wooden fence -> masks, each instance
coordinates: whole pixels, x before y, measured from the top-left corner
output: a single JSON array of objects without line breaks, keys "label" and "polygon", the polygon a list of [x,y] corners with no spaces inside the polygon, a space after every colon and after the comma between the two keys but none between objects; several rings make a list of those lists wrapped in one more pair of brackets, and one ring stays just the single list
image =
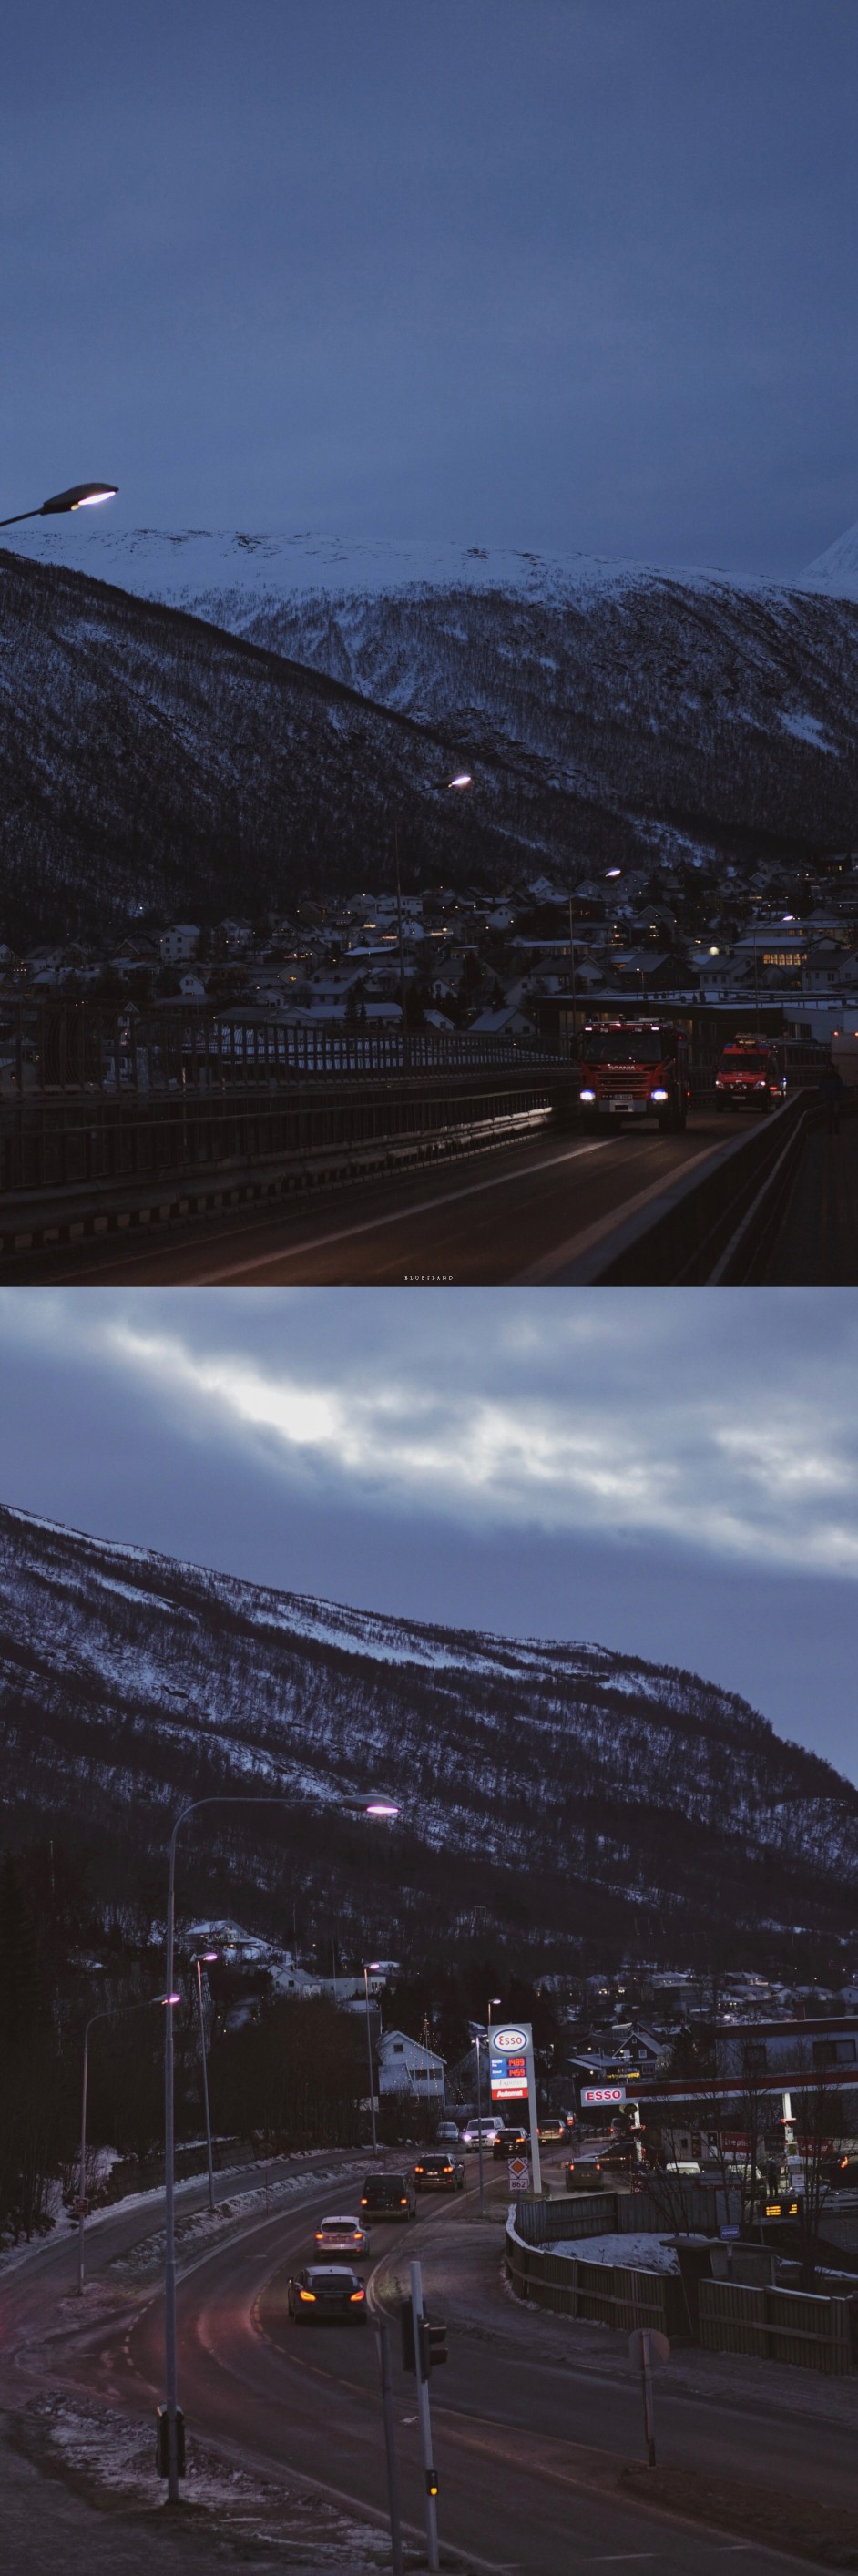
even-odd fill
[{"label": "wooden fence", "polygon": [[850,2372],[854,2367],[849,2300],[842,2297],[806,2293],[792,2289],[758,2288],[705,2279],[699,2285],[700,2339],[705,2349],[782,2362],[835,2375]]}]

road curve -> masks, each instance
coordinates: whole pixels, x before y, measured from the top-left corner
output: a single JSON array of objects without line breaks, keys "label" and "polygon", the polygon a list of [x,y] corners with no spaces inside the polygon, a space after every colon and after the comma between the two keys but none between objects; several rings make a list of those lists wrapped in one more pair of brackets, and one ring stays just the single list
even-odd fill
[{"label": "road curve", "polygon": [[[429,2283],[449,2265],[458,2229],[485,2242],[488,2293],[484,2326],[451,2335],[451,2362],[432,2390],[443,2537],[474,2568],[566,2576],[571,2568],[632,2562],[670,2576],[716,2576],[716,2562],[739,2544],[655,2512],[615,2491],[620,2462],[641,2457],[637,2391],[520,2348],[514,2311],[511,2336],[492,2331],[502,2236],[496,2224],[472,2228],[473,2185],[464,2204],[422,2207],[417,2227],[374,2229],[372,2255],[383,2266],[394,2251],[420,2253]],[[191,2426],[272,2473],[279,2468],[375,2519],[384,2515],[383,2451],[374,2334],[347,2327],[309,2331],[286,2322],[285,2275],[312,2250],[312,2227],[332,2191],[308,2180],[305,2196],[194,2257],[179,2283],[180,2393]],[[54,2355],[64,2381],[148,2414],[162,2394],[162,2314],[160,2292],[119,2322],[95,2321],[81,2345],[66,2340]],[[713,2432],[708,2407],[676,2409],[681,2432],[665,2431],[664,2456],[707,2461],[699,2445],[709,2438],[708,2462],[747,2468],[746,2417],[727,2407]],[[413,2383],[403,2379],[396,2359],[395,2374],[404,2510],[415,2535],[422,2525],[422,2479],[416,2441]],[[748,2576],[795,2563],[754,2543],[740,2548]],[[813,2432],[816,2479],[837,2447],[817,2423]],[[795,2421],[781,2434],[780,2453],[796,2452]]]}]

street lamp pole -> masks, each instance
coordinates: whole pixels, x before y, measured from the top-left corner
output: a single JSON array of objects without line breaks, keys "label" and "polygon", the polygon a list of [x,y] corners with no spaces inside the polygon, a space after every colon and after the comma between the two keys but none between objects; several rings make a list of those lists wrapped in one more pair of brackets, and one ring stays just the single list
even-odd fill
[{"label": "street lamp pole", "polygon": [[209,2208],[213,2216],[215,2207],[214,2192],[212,2140],[207,2069],[207,2052],[202,1990],[202,1965],[213,1963],[218,1953],[199,1954],[195,1960],[197,1987],[203,2096],[206,2137]]},{"label": "street lamp pole", "polygon": [[[165,2380],[167,2443],[167,2501],[173,2504],[179,2501],[177,2397],[177,2321],[176,2296],[175,2207],[174,2045],[172,2011],[167,2012],[165,2026]],[[181,1827],[191,1814],[211,1805],[236,1804],[246,1807],[261,1805],[293,1809],[309,1807],[313,1801],[275,1797],[246,1798],[236,1793],[220,1793],[189,1802],[174,1820],[169,1846],[166,1933],[166,1997],[173,1995],[175,1932],[175,1875],[177,1838]],[[393,1803],[380,1798],[361,1802],[356,1812],[381,1818],[395,1818],[399,1811]]]},{"label": "street lamp pole", "polygon": [[368,1973],[370,1968],[376,1968],[379,1963],[364,1963],[366,2026],[372,2147],[373,2155],[377,2152],[377,2140],[374,2075],[369,2007]]}]

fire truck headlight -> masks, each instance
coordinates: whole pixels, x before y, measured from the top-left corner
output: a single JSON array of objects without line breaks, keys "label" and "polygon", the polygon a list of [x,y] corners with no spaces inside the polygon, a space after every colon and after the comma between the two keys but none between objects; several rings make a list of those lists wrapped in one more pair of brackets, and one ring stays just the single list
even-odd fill
[{"label": "fire truck headlight", "polygon": [[663,1102],[667,1100],[669,1096],[667,1089],[663,1087],[658,1087],[652,1089],[651,1096],[651,1100],[659,1102]]},{"label": "fire truck headlight", "polygon": [[579,1096],[581,1101],[587,1103],[591,1103],[595,1101],[595,1091],[591,1089],[582,1089]]}]

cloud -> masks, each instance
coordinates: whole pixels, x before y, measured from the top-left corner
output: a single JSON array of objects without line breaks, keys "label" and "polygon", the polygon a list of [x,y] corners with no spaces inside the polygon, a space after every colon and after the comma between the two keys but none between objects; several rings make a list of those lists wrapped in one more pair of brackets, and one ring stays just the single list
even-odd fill
[{"label": "cloud", "polygon": [[508,1534],[515,1529],[647,1545],[759,1570],[858,1576],[858,1318],[851,1292],[587,1292],[209,1291],[0,1291],[0,1347],[20,1365],[50,1352],[52,1368],[87,1377],[103,1420],[119,1400],[159,1432],[166,1467],[192,1440],[221,1461],[265,1468],[286,1489],[328,1493],[339,1509],[381,1508],[417,1520]]}]

